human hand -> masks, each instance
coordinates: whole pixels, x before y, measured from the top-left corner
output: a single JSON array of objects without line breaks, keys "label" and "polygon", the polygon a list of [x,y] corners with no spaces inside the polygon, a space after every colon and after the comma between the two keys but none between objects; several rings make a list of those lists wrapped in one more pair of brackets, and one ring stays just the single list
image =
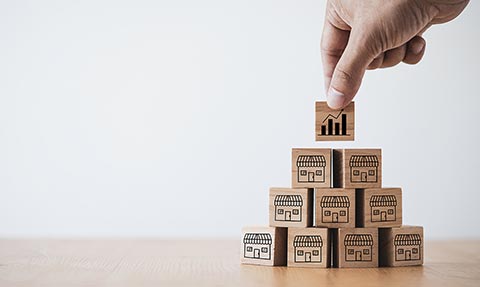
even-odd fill
[{"label": "human hand", "polygon": [[458,16],[468,4],[469,0],[328,0],[324,27],[321,44],[321,49],[328,105],[334,109],[340,109],[349,104],[357,93],[366,70],[395,66],[403,61],[408,64],[415,64],[419,62],[424,54],[426,43],[421,34],[432,25],[447,22]]}]

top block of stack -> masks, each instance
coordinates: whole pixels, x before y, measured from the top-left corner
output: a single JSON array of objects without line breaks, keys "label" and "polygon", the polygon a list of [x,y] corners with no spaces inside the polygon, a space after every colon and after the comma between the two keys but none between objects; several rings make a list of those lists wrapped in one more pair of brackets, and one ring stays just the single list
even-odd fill
[{"label": "top block of stack", "polygon": [[292,151],[292,187],[297,188],[303,187],[306,188],[331,188],[331,157],[332,149],[324,148],[294,148]]},{"label": "top block of stack", "polygon": [[333,149],[333,186],[336,188],[355,188],[359,189],[366,188],[378,188],[382,187],[382,154],[381,149]]},{"label": "top block of stack", "polygon": [[341,110],[333,110],[328,107],[327,102],[316,102],[315,111],[315,125],[316,141],[354,141],[354,125],[355,119],[354,102],[351,102],[348,106]]}]

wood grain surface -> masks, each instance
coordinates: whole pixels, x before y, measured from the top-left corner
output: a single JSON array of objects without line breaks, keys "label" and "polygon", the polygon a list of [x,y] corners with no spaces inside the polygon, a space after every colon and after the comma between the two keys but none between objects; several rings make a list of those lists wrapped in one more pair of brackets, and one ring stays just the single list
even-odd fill
[{"label": "wood grain surface", "polygon": [[480,241],[458,241],[426,242],[425,247],[426,257],[424,266],[409,267],[363,269],[319,269],[292,267],[272,267],[240,265],[240,240],[162,240],[158,239],[78,240],[28,240],[0,240],[0,286],[160,286],[334,286],[480,286]]}]

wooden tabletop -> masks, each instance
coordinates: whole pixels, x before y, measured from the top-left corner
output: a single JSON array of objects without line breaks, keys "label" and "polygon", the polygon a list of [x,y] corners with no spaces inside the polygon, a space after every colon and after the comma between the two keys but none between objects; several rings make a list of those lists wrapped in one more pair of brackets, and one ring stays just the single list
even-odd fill
[{"label": "wooden tabletop", "polygon": [[357,269],[318,269],[250,266],[239,264],[240,240],[126,240],[0,240],[0,286],[156,286],[283,286],[383,286],[480,286],[480,241],[460,241],[426,242],[426,262],[424,266],[415,267]]}]

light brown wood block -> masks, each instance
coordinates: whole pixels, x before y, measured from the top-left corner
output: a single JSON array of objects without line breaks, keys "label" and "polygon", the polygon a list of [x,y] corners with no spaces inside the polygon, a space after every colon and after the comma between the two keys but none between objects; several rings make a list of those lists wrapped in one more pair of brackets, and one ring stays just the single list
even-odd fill
[{"label": "light brown wood block", "polygon": [[292,187],[325,188],[330,188],[331,186],[332,149],[320,148],[294,148],[292,151]]},{"label": "light brown wood block", "polygon": [[315,227],[322,227],[334,228],[345,227],[355,227],[355,218],[356,214],[355,209],[356,204],[355,201],[355,189],[337,189],[315,189]]},{"label": "light brown wood block", "polygon": [[424,244],[423,227],[419,226],[401,226],[403,227],[389,228],[379,228],[379,254],[380,266],[389,266],[393,267],[400,266],[408,266],[423,265],[424,259]]},{"label": "light brown wood block", "polygon": [[287,265],[295,267],[310,267],[325,268],[330,267],[330,245],[329,230],[326,228],[319,228],[312,227],[308,228],[288,228],[288,258]]},{"label": "light brown wood block", "polygon": [[308,227],[313,225],[313,189],[301,188],[270,188],[269,197],[269,225],[279,227]]},{"label": "light brown wood block", "polygon": [[241,263],[244,264],[262,265],[271,266],[285,266],[287,259],[287,228],[275,227],[245,227],[242,229],[241,256]]},{"label": "light brown wood block", "polygon": [[339,188],[380,188],[382,185],[382,154],[381,149],[335,149],[333,152],[333,186]]},{"label": "light brown wood block", "polygon": [[327,102],[316,102],[315,109],[315,135],[316,141],[353,141],[355,133],[354,127],[355,119],[355,109],[354,102],[351,102],[348,106],[341,110],[333,110],[328,107]]},{"label": "light brown wood block", "polygon": [[402,224],[402,188],[373,188],[371,189],[356,189],[356,196],[357,201],[356,206],[356,227],[400,227]]},{"label": "light brown wood block", "polygon": [[341,268],[364,267],[378,267],[378,228],[340,228],[334,231],[333,239],[334,241],[333,247],[334,253],[334,266]]}]

